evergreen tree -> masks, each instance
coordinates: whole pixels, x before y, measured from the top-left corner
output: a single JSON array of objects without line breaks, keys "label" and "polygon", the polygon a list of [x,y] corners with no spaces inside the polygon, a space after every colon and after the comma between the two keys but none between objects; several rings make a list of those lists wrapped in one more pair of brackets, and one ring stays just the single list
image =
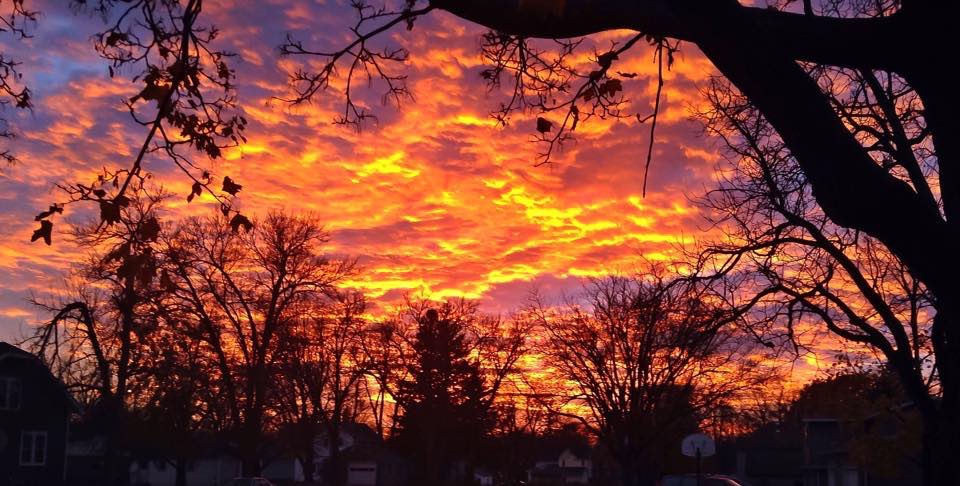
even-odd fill
[{"label": "evergreen tree", "polygon": [[466,460],[468,464],[480,441],[492,426],[492,415],[487,405],[484,379],[479,362],[472,356],[470,338],[467,332],[469,313],[456,312],[455,307],[448,304],[441,308],[442,314],[435,309],[429,309],[417,318],[417,331],[412,345],[415,355],[409,374],[411,379],[401,383],[399,396],[405,411],[400,420],[398,439],[412,455],[415,463],[413,480],[423,480],[428,484],[449,484],[466,473],[454,474],[454,460]]}]

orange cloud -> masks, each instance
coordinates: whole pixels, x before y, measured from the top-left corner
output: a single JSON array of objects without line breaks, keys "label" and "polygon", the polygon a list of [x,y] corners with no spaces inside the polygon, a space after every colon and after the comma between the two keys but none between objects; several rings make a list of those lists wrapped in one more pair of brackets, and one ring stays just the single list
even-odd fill
[{"label": "orange cloud", "polygon": [[[507,127],[499,127],[487,114],[503,100],[501,91],[489,91],[478,74],[482,68],[476,40],[481,29],[444,13],[420,20],[412,31],[400,31],[381,40],[383,44],[408,46],[412,54],[406,67],[413,99],[399,108],[381,104],[376,84],[356,99],[380,118],[360,131],[330,124],[344,106],[335,89],[306,105],[292,107],[274,98],[289,95],[287,77],[304,59],[278,59],[276,47],[287,30],[317,45],[337,46],[346,40],[350,11],[334,2],[279,1],[215,3],[207,12],[223,33],[219,41],[234,53],[239,100],[250,122],[247,145],[227,151],[221,161],[198,160],[220,176],[228,174],[243,185],[241,208],[251,215],[277,209],[312,212],[326,222],[333,236],[330,251],[358,257],[364,272],[344,285],[362,289],[388,306],[407,292],[436,298],[459,296],[481,299],[489,311],[508,311],[523,302],[529,289],[545,285],[558,294],[576,288],[582,278],[636,269],[642,259],[670,260],[677,248],[701,235],[698,210],[686,198],[711,183],[717,157],[714,142],[703,138],[699,125],[689,120],[690,108],[702,102],[696,86],[715,72],[694,47],[686,46],[668,74],[647,197],[640,197],[649,127],[634,120],[592,120],[582,125],[551,166],[534,167],[538,146],[530,143],[535,114],[517,114]],[[70,30],[41,30],[33,41],[37,69],[27,70],[39,100],[36,114],[16,119],[22,135],[15,146],[24,163],[4,170],[0,185],[0,225],[0,267],[9,275],[0,286],[0,335],[8,335],[34,315],[23,297],[52,289],[80,252],[59,234],[54,248],[28,243],[35,213],[60,196],[50,188],[57,182],[89,179],[100,168],[126,165],[145,132],[131,122],[121,102],[138,91],[123,74],[112,79],[92,53],[90,37],[100,28],[96,19],[74,17],[69,11],[50,5],[49,20],[77,26]],[[625,82],[629,110],[646,114],[652,106],[657,72],[650,49],[640,47],[618,63],[616,70],[638,74]],[[209,196],[186,204],[190,184],[165,162],[150,159],[148,167],[171,193],[170,217],[214,211]],[[625,32],[604,33],[587,42],[577,62],[586,65],[594,45],[602,48],[626,36]],[[58,44],[76,54],[73,63],[53,64]],[[317,60],[306,60],[308,67],[318,68]],[[69,216],[82,219],[84,209]]]}]

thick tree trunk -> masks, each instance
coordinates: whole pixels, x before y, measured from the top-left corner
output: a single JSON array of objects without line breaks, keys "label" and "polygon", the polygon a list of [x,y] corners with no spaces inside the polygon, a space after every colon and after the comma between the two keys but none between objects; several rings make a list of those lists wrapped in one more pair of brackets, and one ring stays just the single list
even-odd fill
[{"label": "thick tree trunk", "polygon": [[313,445],[311,442],[303,451],[303,464],[304,478],[305,482],[312,483],[315,481],[316,467],[314,456]]},{"label": "thick tree trunk", "polygon": [[428,484],[440,484],[441,478],[440,470],[438,464],[435,442],[435,438],[432,434],[428,434],[424,439],[422,460],[421,464],[422,470],[418,475],[422,476]]},{"label": "thick tree trunk", "polygon": [[960,485],[960,468],[956,467],[960,459],[960,412],[956,410],[944,410],[939,417],[924,418],[922,467],[923,471],[923,485],[928,486],[953,486]]},{"label": "thick tree trunk", "polygon": [[261,465],[258,450],[261,433],[260,426],[260,421],[254,417],[250,417],[246,423],[242,426],[240,437],[238,443],[242,474],[245,477],[257,477],[261,475]]},{"label": "thick tree trunk", "polygon": [[[789,13],[766,8],[740,6],[736,0],[575,0],[553,1],[509,0],[431,0],[431,5],[468,20],[502,32],[536,38],[572,38],[615,29],[630,29],[650,35],[696,42],[704,29],[693,19],[711,21],[711,15],[705,11],[719,5],[727,9],[734,7],[764,32],[765,38],[759,38],[759,32],[754,31],[757,41],[776,44],[792,59],[849,67],[869,66],[878,69],[895,70],[901,60],[917,53],[915,48],[902,40],[908,26],[900,16],[879,19],[861,18],[837,18]],[[727,28],[722,18],[716,18],[709,27],[719,31]]]},{"label": "thick tree trunk", "polygon": [[104,455],[103,459],[104,463],[103,471],[104,477],[104,485],[113,486],[120,486],[128,483],[129,477],[126,467],[126,463],[122,460],[120,453],[121,443],[121,432],[123,425],[123,407],[118,397],[112,396],[106,399],[105,411],[100,411],[104,415],[98,419],[103,421]]},{"label": "thick tree trunk", "polygon": [[622,458],[618,461],[620,464],[620,479],[622,486],[652,486],[655,484],[658,474],[647,465],[642,464],[635,458]]},{"label": "thick tree trunk", "polygon": [[316,460],[314,449],[314,442],[316,438],[316,429],[313,425],[313,422],[309,419],[301,419],[297,421],[295,430],[292,436],[293,445],[296,451],[296,456],[303,468],[304,482],[311,483],[317,479]]},{"label": "thick tree trunk", "polygon": [[904,7],[905,19],[919,30],[916,43],[926,47],[914,49],[905,67],[900,72],[921,97],[924,107],[924,120],[934,142],[939,172],[939,187],[947,222],[952,226],[954,240],[960,236],[960,138],[956,137],[957,127],[956,114],[960,106],[960,99],[957,95],[955,79],[945,75],[939,67],[944,60],[956,57],[955,21],[960,12],[960,5],[956,2],[912,2]]},{"label": "thick tree trunk", "polygon": [[241,453],[241,469],[243,477],[259,477],[261,473],[261,469],[258,457],[254,454],[252,455],[248,453]]},{"label": "thick tree trunk", "polygon": [[[937,309],[931,340],[934,347],[941,387],[939,400],[930,396],[918,365],[900,355],[906,350],[894,349],[889,354],[889,364],[897,369],[910,396],[921,409],[924,422],[924,484],[930,486],[960,486],[960,470],[954,466],[960,455],[960,387],[960,338],[956,320],[958,300],[956,276],[960,271],[960,262],[956,248],[959,241],[956,221],[944,221],[939,214],[921,207],[913,191],[868,160],[862,148],[852,140],[819,97],[811,81],[801,76],[799,68],[772,55],[758,55],[767,48],[755,46],[753,54],[744,42],[732,41],[726,36],[702,45],[704,52],[761,110],[782,136],[798,160],[813,188],[815,197],[825,213],[842,226],[863,230],[879,239],[900,258],[933,294]],[[939,160],[945,189],[944,198],[950,214],[950,193],[953,189],[954,158],[947,156]],[[932,124],[942,126],[946,124],[945,104],[933,102],[941,107],[930,111]],[[762,75],[750,70],[751,61],[766,58]],[[938,148],[948,155],[954,141],[939,137]],[[934,90],[920,89],[921,95]]]},{"label": "thick tree trunk", "polygon": [[614,439],[606,442],[609,451],[610,450],[618,468],[618,474],[611,479],[615,478],[619,480],[620,486],[646,486],[653,483],[647,480],[651,475],[652,469],[660,469],[648,463],[643,460],[643,450],[634,448],[629,446],[624,446],[620,439]]},{"label": "thick tree trunk", "polygon": [[175,461],[175,486],[187,486],[187,462],[186,458],[182,457],[177,457]]},{"label": "thick tree trunk", "polygon": [[255,358],[252,368],[248,371],[250,383],[248,384],[246,413],[241,428],[240,448],[243,474],[246,477],[257,477],[261,475],[262,468],[260,459],[259,450],[264,431],[264,397],[266,396],[267,382],[264,365],[259,358]]},{"label": "thick tree trunk", "polygon": [[261,467],[259,461],[259,459],[256,454],[241,453],[241,469],[243,477],[259,477],[261,473]]},{"label": "thick tree trunk", "polygon": [[116,441],[113,432],[107,432],[104,442],[104,465],[103,467],[104,481],[105,486],[119,486],[122,484],[118,473],[118,463]]},{"label": "thick tree trunk", "polygon": [[936,368],[940,378],[940,396],[935,411],[922,410],[924,430],[923,441],[923,453],[924,485],[929,486],[951,486],[960,485],[960,442],[960,326],[960,298],[941,298],[934,321],[934,327],[931,338],[936,354]]},{"label": "thick tree trunk", "polygon": [[343,477],[341,463],[341,459],[342,455],[340,450],[341,446],[340,441],[340,423],[334,422],[327,430],[330,446],[330,454],[327,461],[327,466],[325,469],[325,483],[332,486],[340,486],[343,482]]},{"label": "thick tree trunk", "polygon": [[636,468],[631,465],[621,465],[621,471],[620,478],[622,486],[640,486],[640,472]]}]

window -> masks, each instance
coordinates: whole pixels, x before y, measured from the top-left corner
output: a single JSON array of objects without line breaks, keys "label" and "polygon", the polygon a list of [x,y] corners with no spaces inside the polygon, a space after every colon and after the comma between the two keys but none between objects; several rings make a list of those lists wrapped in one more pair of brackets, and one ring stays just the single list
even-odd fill
[{"label": "window", "polygon": [[16,410],[20,409],[21,403],[22,387],[20,378],[10,377],[0,377],[0,410]]},{"label": "window", "polygon": [[47,433],[44,431],[25,431],[21,433],[20,456],[20,465],[29,466],[39,466],[45,464],[47,452]]}]

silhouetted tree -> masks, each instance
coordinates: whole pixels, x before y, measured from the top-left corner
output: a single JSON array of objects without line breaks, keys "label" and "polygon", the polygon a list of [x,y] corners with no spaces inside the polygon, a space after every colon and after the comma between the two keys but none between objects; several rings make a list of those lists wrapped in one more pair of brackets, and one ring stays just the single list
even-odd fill
[{"label": "silhouetted tree", "polygon": [[107,205],[100,210],[110,213],[110,223],[96,222],[78,226],[74,235],[79,243],[95,250],[73,271],[76,287],[68,298],[54,303],[35,300],[34,304],[54,315],[50,321],[36,328],[28,344],[72,390],[88,404],[90,417],[105,440],[104,484],[114,484],[125,475],[125,466],[119,462],[118,451],[122,438],[124,416],[130,405],[132,381],[140,372],[145,353],[149,353],[147,342],[158,326],[155,302],[160,291],[156,276],[157,261],[154,251],[161,229],[158,217],[158,206],[163,197],[151,194],[138,184],[130,193],[135,197],[121,206]]},{"label": "silhouetted tree", "polygon": [[297,322],[284,330],[287,335],[282,352],[282,376],[278,381],[278,398],[281,417],[294,425],[294,439],[308,480],[312,480],[317,464],[314,455],[314,442],[321,432],[327,440],[329,453],[323,471],[325,484],[338,485],[342,483],[339,437],[344,424],[355,422],[365,405],[365,397],[361,396],[362,384],[366,371],[361,341],[366,322],[363,316],[367,309],[365,298],[359,293],[330,290],[330,299],[319,303],[311,303]]},{"label": "silhouetted tree", "polygon": [[[476,303],[462,300],[444,302],[437,308],[430,308],[427,301],[412,303],[408,312],[416,324],[416,331],[410,344],[411,356],[408,365],[408,378],[397,385],[396,399],[403,411],[398,420],[397,441],[411,451],[415,459],[415,479],[432,484],[448,484],[456,480],[472,481],[474,462],[482,441],[494,427],[496,422],[493,406],[516,362],[524,352],[525,328],[515,320],[505,324],[501,319],[479,314]],[[456,475],[452,469],[456,460],[465,462],[466,470]]]},{"label": "silhouetted tree", "polygon": [[559,309],[535,305],[530,311],[538,315],[545,338],[539,349],[556,375],[554,411],[579,423],[608,450],[619,465],[622,484],[630,486],[654,479],[662,472],[668,456],[675,454],[684,435],[697,431],[717,408],[732,403],[760,385],[771,376],[752,354],[756,349],[751,340],[729,330],[724,311],[712,303],[701,289],[655,275],[633,278],[610,277],[593,281],[585,290],[584,300]]},{"label": "silhouetted tree", "polygon": [[[960,433],[960,307],[958,240],[960,236],[960,179],[954,169],[960,159],[960,140],[953,135],[958,102],[951,77],[942,75],[941,62],[954,56],[953,21],[960,13],[958,3],[926,0],[804,1],[802,12],[790,12],[798,2],[780,1],[752,7],[733,0],[493,0],[482,2],[459,0],[412,0],[401,2],[354,2],[361,19],[351,26],[355,38],[343,49],[322,50],[291,38],[281,47],[285,54],[320,57],[319,69],[295,73],[293,102],[306,102],[330,86],[355,86],[349,82],[330,82],[338,74],[380,76],[385,83],[387,98],[399,101],[406,97],[405,78],[393,65],[407,59],[405,49],[376,50],[371,39],[397,26],[413,28],[418,17],[439,9],[493,29],[482,40],[483,53],[492,65],[482,75],[495,85],[507,77],[516,89],[497,115],[502,121],[517,109],[537,110],[536,132],[548,146],[544,157],[588,116],[621,116],[623,81],[631,73],[617,73],[616,61],[637,44],[653,45],[661,69],[671,61],[679,40],[693,43],[760,112],[789,149],[824,214],[837,225],[870,236],[897,258],[932,298],[931,346],[935,349],[940,394],[935,398],[918,388],[909,364],[887,358],[897,368],[928,423],[926,484],[948,485],[960,482],[960,470],[949,467]],[[158,101],[141,153],[129,169],[108,174],[108,179],[123,180],[141,176],[142,158],[155,133],[164,131],[163,121],[190,134],[214,126],[215,133],[198,133],[191,144],[214,155],[221,142],[229,143],[242,124],[220,116],[227,103],[206,111],[199,86],[216,77],[211,87],[229,94],[229,72],[202,40],[212,40],[212,31],[193,28],[202,2],[134,2],[126,24],[107,30],[100,43],[121,51],[120,58],[143,63],[144,92],[133,99]],[[895,103],[892,115],[878,113],[888,126],[872,135],[860,118],[851,119],[830,100],[835,87],[809,65],[869,73],[879,79],[894,79],[916,93],[919,132],[896,141],[906,113]],[[615,29],[632,29],[637,35],[596,56],[596,66],[577,70],[568,58],[578,43],[567,39]],[[72,199],[117,203],[128,183],[123,182],[118,192],[99,194],[75,185]],[[348,96],[343,122],[354,123],[371,117]],[[34,238],[49,241],[56,204],[41,220]],[[562,40],[556,56],[532,46],[531,38]],[[218,66],[216,76],[200,76],[201,57]],[[125,37],[130,25],[146,32],[142,44]],[[202,190],[211,180],[208,174],[187,170]],[[235,195],[239,185],[224,178],[221,194]],[[886,145],[895,148],[890,158],[876,157],[875,147]],[[897,343],[896,353],[908,352],[910,343]],[[176,165],[187,167],[182,156],[170,156]],[[232,220],[239,226],[248,221],[237,213]],[[165,138],[164,147],[176,146],[179,141]],[[99,7],[109,9],[115,2],[102,0]],[[656,101],[650,129],[654,126],[659,105]]]},{"label": "silhouetted tree", "polygon": [[[769,346],[786,344],[800,353],[827,332],[840,338],[852,352],[872,353],[894,372],[926,420],[927,476],[937,477],[933,462],[943,450],[941,420],[951,421],[959,412],[950,406],[950,388],[942,379],[951,376],[951,353],[939,299],[908,264],[880,239],[834,222],[815,197],[815,189],[793,153],[755,105],[724,82],[714,81],[705,93],[713,108],[704,115],[707,129],[724,140],[728,163],[720,168],[720,186],[701,200],[718,226],[728,231],[721,240],[703,245],[698,256],[698,278],[712,280],[717,294],[742,316],[741,322]],[[859,137],[871,146],[870,153],[894,176],[909,180],[934,208],[941,204],[931,188],[938,175],[928,156],[917,93],[895,76],[881,77],[870,71],[821,71],[820,78],[831,85],[833,103]]]},{"label": "silhouetted tree", "polygon": [[[417,18],[439,9],[493,29],[484,38],[482,50],[493,66],[482,74],[496,86],[505,76],[516,89],[499,113],[501,119],[514,110],[530,109],[541,114],[536,127],[547,147],[545,156],[589,115],[618,116],[624,76],[615,70],[617,60],[641,40],[654,46],[660,69],[669,65],[678,46],[667,39],[692,42],[768,122],[791,155],[823,214],[839,227],[871,237],[901,263],[932,299],[932,345],[935,349],[940,395],[934,399],[919,384],[912,366],[901,357],[911,352],[911,344],[901,341],[885,359],[898,369],[927,422],[925,484],[946,486],[960,482],[960,470],[942,465],[951,464],[960,432],[960,289],[955,281],[960,267],[956,249],[960,243],[960,181],[954,168],[960,161],[960,141],[953,135],[958,102],[951,80],[938,70],[939,63],[955,54],[951,23],[960,13],[960,4],[924,0],[842,1],[804,1],[802,11],[793,10],[798,2],[783,0],[752,7],[733,0],[552,1],[496,0],[488,2],[422,0],[400,3],[359,2],[353,41],[343,49],[318,50],[292,38],[282,47],[286,54],[317,57],[324,62],[318,70],[296,72],[294,103],[309,100],[329,87],[340,66],[354,64],[344,77],[366,72],[381,73],[389,94],[401,100],[406,89],[396,67],[408,57],[402,49],[387,50],[383,56],[372,46],[374,38],[396,26],[412,28]],[[618,29],[632,29],[637,35],[596,55],[596,65],[578,72],[569,58],[578,43],[570,38]],[[345,122],[360,122],[370,114],[355,108],[348,92]],[[533,46],[532,37],[562,41],[554,53]],[[846,93],[848,103],[834,104],[836,93]],[[864,83],[845,83],[855,73]]]},{"label": "silhouetted tree", "polygon": [[352,261],[328,258],[321,253],[323,244],[328,241],[328,235],[315,219],[272,213],[244,231],[216,219],[191,219],[183,222],[164,240],[162,280],[167,292],[166,312],[180,321],[182,325],[200,334],[216,368],[215,375],[220,396],[228,410],[229,426],[235,436],[244,476],[258,476],[261,468],[258,451],[264,432],[270,424],[270,406],[275,403],[276,379],[280,375],[287,331],[304,317],[300,314],[308,304],[322,300],[333,291],[333,286],[352,271]]},{"label": "silhouetted tree", "polygon": [[[42,239],[49,245],[52,237],[53,219],[68,205],[80,202],[97,206],[124,206],[131,197],[130,188],[145,182],[150,176],[148,164],[164,159],[192,182],[190,193],[186,197],[188,203],[205,192],[219,203],[220,209],[233,226],[249,224],[249,219],[234,208],[233,199],[243,187],[228,176],[216,177],[192,156],[191,151],[212,160],[220,157],[224,148],[236,146],[245,141],[243,133],[248,121],[237,110],[233,71],[226,62],[235,54],[218,49],[214,42],[219,34],[218,29],[201,21],[203,0],[135,0],[118,2],[114,0],[71,0],[68,4],[77,11],[94,13],[104,20],[105,27],[94,39],[94,49],[106,63],[110,78],[122,72],[130,72],[134,85],[130,97],[122,101],[134,123],[144,129],[143,140],[132,150],[133,160],[117,161],[88,181],[58,183],[63,198],[35,217],[39,224],[32,241]],[[21,36],[23,19],[32,20],[38,15],[23,6],[30,1],[12,0],[12,15],[0,15],[0,26],[5,23]],[[29,91],[5,90],[7,83],[0,83],[0,95],[10,94],[18,106],[29,107]],[[0,57],[0,80],[14,82],[16,65]],[[110,214],[100,211],[103,223],[112,223]]]},{"label": "silhouetted tree", "polygon": [[916,409],[907,399],[902,386],[896,376],[887,370],[842,369],[806,385],[790,405],[789,420],[801,423],[803,419],[822,418],[837,420],[839,439],[849,452],[849,460],[858,465],[872,477],[882,477],[893,480],[906,479],[913,475],[920,464],[921,438],[922,428]]},{"label": "silhouetted tree", "polygon": [[174,327],[164,329],[154,334],[146,345],[155,351],[145,357],[140,378],[133,390],[139,396],[129,419],[125,443],[133,458],[169,464],[175,469],[175,486],[187,486],[187,472],[191,462],[197,460],[201,451],[201,437],[219,429],[218,419],[222,414],[216,410],[219,404],[216,383],[208,373],[210,366],[199,335]]},{"label": "silhouetted tree", "polygon": [[385,319],[370,324],[362,335],[363,358],[365,363],[366,378],[362,383],[367,400],[370,416],[377,434],[383,439],[393,436],[398,423],[398,417],[401,411],[399,404],[391,397],[397,396],[399,384],[410,379],[408,373],[411,368],[408,364],[413,354],[409,344],[414,340],[401,319]]},{"label": "silhouetted tree", "polygon": [[415,477],[430,484],[446,484],[452,479],[451,470],[454,460],[463,457],[468,447],[478,442],[487,428],[492,426],[489,410],[482,407],[483,381],[479,364],[471,358],[463,319],[470,316],[451,312],[453,308],[449,306],[443,318],[436,309],[428,309],[418,319],[418,327],[412,347],[416,357],[412,365],[411,380],[401,384],[398,397],[404,402],[404,412],[400,419],[398,438],[415,456]]},{"label": "silhouetted tree", "polygon": [[[23,84],[22,75],[19,69],[19,62],[11,58],[4,52],[0,52],[0,110],[4,110],[12,104],[17,109],[32,109],[32,95],[30,89]],[[29,9],[22,1],[9,1],[0,6],[0,32],[18,39],[23,39],[30,36],[28,29],[30,25],[36,21],[38,13]],[[12,139],[15,135],[8,126],[7,113],[0,112],[0,139]],[[11,149],[5,147],[0,150],[0,158],[10,165],[17,160]]]}]

